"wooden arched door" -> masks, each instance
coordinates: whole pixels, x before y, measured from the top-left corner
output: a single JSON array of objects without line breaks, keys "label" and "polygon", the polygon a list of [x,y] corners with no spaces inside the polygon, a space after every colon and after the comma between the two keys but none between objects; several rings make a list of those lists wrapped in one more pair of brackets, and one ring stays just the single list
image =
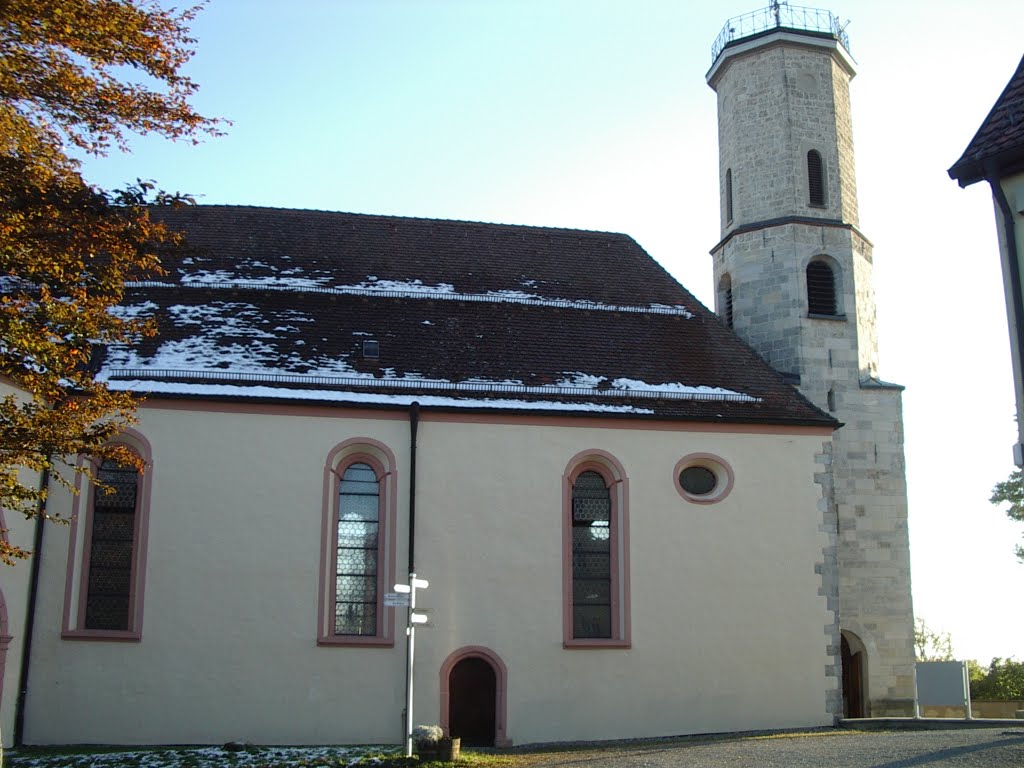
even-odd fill
[{"label": "wooden arched door", "polygon": [[847,718],[862,718],[867,716],[865,704],[864,677],[864,652],[861,648],[854,651],[844,632],[841,641],[842,688],[843,694],[843,716]]},{"label": "wooden arched door", "polygon": [[472,656],[460,660],[451,670],[448,681],[448,714],[449,736],[461,738],[462,746],[494,746],[496,730],[497,677],[494,669],[486,659]]}]

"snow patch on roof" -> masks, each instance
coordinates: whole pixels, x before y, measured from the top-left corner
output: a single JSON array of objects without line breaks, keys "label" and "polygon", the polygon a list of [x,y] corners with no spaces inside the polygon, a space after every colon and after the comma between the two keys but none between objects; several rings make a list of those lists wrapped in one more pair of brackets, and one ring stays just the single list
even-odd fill
[{"label": "snow patch on roof", "polygon": [[450,294],[455,292],[454,285],[447,283],[439,283],[434,286],[427,285],[418,279],[401,281],[397,280],[381,280],[375,276],[368,276],[367,280],[355,285],[336,286],[337,289],[342,291],[349,289],[406,293],[417,294]]},{"label": "snow patch on roof", "polygon": [[696,386],[670,382],[658,384],[650,384],[641,380],[625,378],[617,378],[610,383],[614,389],[638,392],[649,392],[695,394],[736,397],[747,397],[751,402],[756,399],[725,388],[700,385]]},{"label": "snow patch on roof", "polygon": [[[290,371],[268,365],[260,366],[258,358],[239,359],[236,365],[193,366],[162,369],[151,364],[139,366],[122,365],[122,360],[133,362],[129,354],[114,361],[114,365],[105,367],[96,378],[108,382],[116,380],[179,381],[218,381],[256,386],[262,384],[332,387],[334,391],[365,388],[402,390],[418,392],[471,392],[479,395],[538,396],[549,398],[662,399],[746,402],[759,402],[758,398],[721,388],[674,384],[651,386],[635,380],[620,379],[600,387],[608,379],[598,376],[598,386],[573,386],[573,381],[564,380],[555,385],[531,386],[516,380],[492,380],[480,377],[457,381],[436,378],[430,379],[416,372],[399,377],[393,368],[384,369],[382,377],[356,371],[343,359],[321,359],[320,367],[315,370],[295,353],[285,361]],[[591,383],[589,378],[575,379],[584,385]]]},{"label": "snow patch on roof", "polygon": [[[664,314],[693,318],[693,313],[682,304],[672,305],[657,303],[634,305],[609,304],[592,300],[548,297],[511,290],[492,291],[487,293],[458,293],[452,284],[425,285],[419,280],[406,281],[372,280],[353,285],[327,286],[328,278],[305,278],[255,277],[237,278],[224,271],[205,273],[184,277],[181,284],[156,281],[128,282],[126,288],[167,289],[196,288],[209,289],[295,291],[343,295],[380,296],[396,298],[433,299],[455,300],[465,302],[512,303],[594,311]],[[220,274],[223,279],[214,279]]]},{"label": "snow patch on roof", "polygon": [[426,406],[528,410],[542,410],[609,413],[654,414],[654,410],[627,405],[613,405],[601,403],[571,403],[552,401],[534,401],[494,398],[468,398],[415,394],[389,394],[327,390],[296,389],[262,386],[247,386],[181,382],[130,380],[108,381],[108,387],[113,390],[156,394],[161,393],[200,396],[259,398],[408,406],[414,401]]},{"label": "snow patch on roof", "polygon": [[112,306],[108,309],[108,313],[120,319],[125,321],[151,317],[159,306],[149,300],[139,304],[129,304]]},{"label": "snow patch on roof", "polygon": [[710,399],[716,398],[756,402],[757,398],[725,388],[700,385],[695,386],[672,382],[653,384],[640,380],[625,378],[610,380],[606,377],[575,371],[564,371],[567,377],[557,381],[556,385],[561,387],[619,391],[649,395],[656,393],[679,396],[692,395]]}]

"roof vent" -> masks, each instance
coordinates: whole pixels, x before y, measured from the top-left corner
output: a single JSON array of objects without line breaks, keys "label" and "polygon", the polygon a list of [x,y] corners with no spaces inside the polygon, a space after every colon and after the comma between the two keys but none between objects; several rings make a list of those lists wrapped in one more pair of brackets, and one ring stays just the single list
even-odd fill
[{"label": "roof vent", "polygon": [[379,359],[379,341],[375,340],[364,340],[362,343],[362,353],[364,359]]}]

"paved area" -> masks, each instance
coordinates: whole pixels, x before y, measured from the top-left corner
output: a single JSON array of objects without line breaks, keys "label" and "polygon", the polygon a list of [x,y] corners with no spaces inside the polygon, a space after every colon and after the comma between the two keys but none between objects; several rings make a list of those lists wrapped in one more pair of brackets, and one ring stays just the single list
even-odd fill
[{"label": "paved area", "polygon": [[532,768],[781,768],[929,768],[952,766],[971,768],[1024,768],[1024,728],[967,728],[954,730],[925,730],[867,731],[827,730],[805,733],[739,737],[708,741],[684,739],[674,741],[544,754],[529,762]]}]

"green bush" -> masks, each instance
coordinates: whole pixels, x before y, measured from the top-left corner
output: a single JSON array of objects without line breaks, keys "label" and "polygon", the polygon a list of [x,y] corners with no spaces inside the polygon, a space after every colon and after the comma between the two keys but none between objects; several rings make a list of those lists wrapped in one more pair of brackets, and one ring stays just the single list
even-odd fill
[{"label": "green bush", "polygon": [[1010,658],[1005,659],[997,657],[992,659],[987,669],[978,665],[974,662],[969,662],[970,692],[972,700],[1007,701],[1024,701],[1024,663]]}]

